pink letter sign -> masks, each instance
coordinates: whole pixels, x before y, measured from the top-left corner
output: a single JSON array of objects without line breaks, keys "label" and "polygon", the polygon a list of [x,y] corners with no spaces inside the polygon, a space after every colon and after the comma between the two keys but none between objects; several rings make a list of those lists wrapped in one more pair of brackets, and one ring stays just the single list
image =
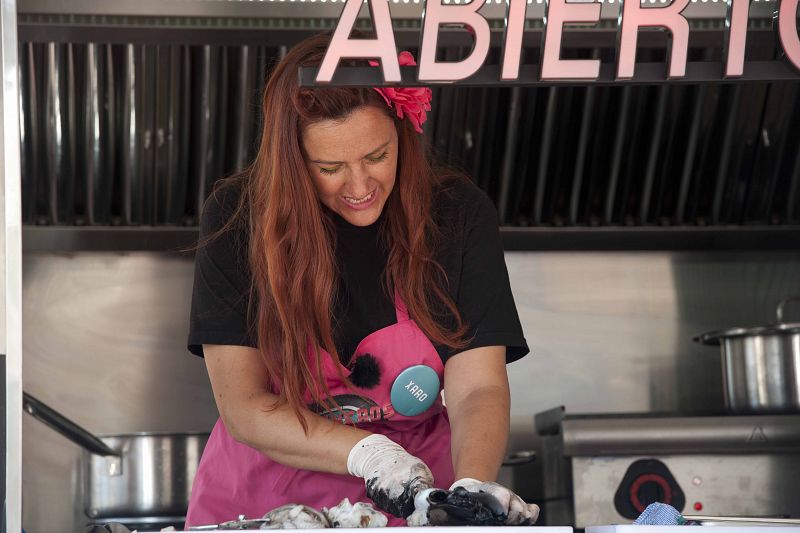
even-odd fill
[{"label": "pink letter sign", "polygon": [[725,63],[725,77],[734,77],[743,75],[747,25],[750,0],[727,0],[726,25],[726,37],[723,52],[723,56]]},{"label": "pink letter sign", "polygon": [[599,22],[601,5],[595,2],[587,3],[568,3],[564,0],[546,0],[546,4],[544,21],[545,27],[545,35],[542,58],[541,79],[595,79],[599,76],[600,66],[600,59],[580,60],[566,60],[560,59],[560,49],[563,26],[565,22]]},{"label": "pink letter sign", "polygon": [[372,19],[375,29],[376,39],[350,39],[349,37],[362,4],[362,0],[347,0],[328,48],[326,52],[316,78],[316,83],[330,83],[336,68],[341,58],[379,58],[385,82],[401,82],[401,76],[388,4],[388,0],[368,0]]},{"label": "pink letter sign", "polygon": [[508,10],[506,20],[506,26],[501,76],[501,80],[516,80],[519,75],[519,69],[523,34],[525,22],[526,8],[527,7],[526,0],[509,0]]},{"label": "pink letter sign", "polygon": [[798,35],[797,18],[798,0],[780,0],[780,3],[777,14],[778,18],[778,32],[780,44],[788,60],[793,64],[796,69],[800,70],[800,35]]},{"label": "pink letter sign", "polygon": [[[490,28],[484,17],[476,12],[484,5],[484,0],[473,0],[468,4],[455,5],[451,3],[446,6],[442,5],[442,0],[427,0],[425,4],[422,42],[418,72],[418,80],[431,82],[440,81],[454,81],[466,78],[475,73],[482,65],[488,53],[490,42]],[[457,62],[436,62],[436,51],[440,24],[467,24],[474,32],[475,45],[471,53],[467,58]]]},{"label": "pink letter sign", "polygon": [[628,79],[633,77],[638,31],[639,27],[661,27],[669,29],[672,34],[672,38],[668,78],[685,77],[686,62],[688,47],[689,25],[687,20],[681,14],[691,0],[673,0],[669,6],[654,8],[643,8],[640,4],[640,0],[620,0],[621,6],[618,25],[617,62],[617,79]]}]

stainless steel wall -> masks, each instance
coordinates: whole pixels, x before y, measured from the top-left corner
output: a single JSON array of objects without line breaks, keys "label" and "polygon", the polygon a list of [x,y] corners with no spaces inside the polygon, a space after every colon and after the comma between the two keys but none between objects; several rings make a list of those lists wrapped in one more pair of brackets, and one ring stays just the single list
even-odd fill
[{"label": "stainless steel wall", "polygon": [[[549,254],[515,253],[506,255],[513,291],[533,355],[508,367],[514,394],[512,410],[515,428],[531,427],[530,414],[553,406],[565,405],[570,412],[680,411],[690,413],[723,409],[721,362],[717,349],[698,345],[690,340],[696,334],[737,325],[755,325],[775,322],[775,305],[783,298],[800,292],[800,253],[771,254],[698,254],[624,253],[613,254],[559,253]],[[800,320],[800,309],[794,308],[789,319]]]},{"label": "stainless steel wall", "polygon": [[[774,322],[776,303],[792,294],[800,294],[800,253],[725,253],[703,254],[631,253],[513,253],[506,256],[515,298],[532,355],[508,367],[512,393],[512,448],[540,450],[540,443],[533,433],[533,413],[563,404],[570,413],[632,412],[684,412],[689,414],[724,410],[721,359],[717,349],[697,345],[690,339],[701,332],[738,325],[754,325]],[[537,499],[543,496],[539,463],[505,472],[505,480],[527,497]],[[789,319],[800,320],[797,307]]]},{"label": "stainless steel wall", "polygon": [[[800,253],[760,254],[574,253],[509,253],[506,257],[517,306],[533,354],[509,366],[512,395],[512,448],[537,448],[532,421],[533,413],[561,404],[571,412],[687,411],[722,409],[721,368],[717,351],[691,343],[693,334],[737,324],[752,325],[774,321],[774,305],[782,298],[800,291]],[[24,258],[24,388],[94,432],[210,430],[216,415],[203,363],[185,351],[192,268],[190,260],[145,253],[117,254],[26,254]],[[23,526],[31,533],[74,531],[85,521],[73,494],[78,448],[28,416],[23,424]],[[536,466],[503,472],[503,479],[528,496],[537,496]]]},{"label": "stainless steel wall", "polygon": [[[209,431],[217,417],[203,361],[188,353],[185,347],[193,266],[189,260],[154,254],[127,254],[26,254],[24,258],[24,354],[23,373],[24,389],[93,432],[107,434],[147,431]],[[73,498],[80,449],[28,415],[23,420],[23,524],[30,533],[75,531],[88,520],[82,513],[82,505]]]}]

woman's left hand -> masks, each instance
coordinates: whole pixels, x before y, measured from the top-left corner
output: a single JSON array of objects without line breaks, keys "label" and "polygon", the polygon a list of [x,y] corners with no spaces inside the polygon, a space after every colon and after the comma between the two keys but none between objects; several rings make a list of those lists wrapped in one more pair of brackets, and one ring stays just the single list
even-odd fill
[{"label": "woman's left hand", "polygon": [[455,482],[450,488],[451,491],[457,487],[462,487],[470,492],[482,492],[490,494],[495,497],[506,511],[507,515],[505,525],[533,525],[536,521],[539,515],[540,509],[536,504],[528,504],[519,496],[507,488],[495,482],[484,482],[471,478],[464,478]]}]

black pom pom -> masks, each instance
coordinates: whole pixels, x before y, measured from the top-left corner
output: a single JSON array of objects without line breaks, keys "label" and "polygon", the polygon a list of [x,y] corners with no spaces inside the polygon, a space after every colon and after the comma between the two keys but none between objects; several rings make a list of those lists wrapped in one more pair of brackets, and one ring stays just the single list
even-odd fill
[{"label": "black pom pom", "polygon": [[350,380],[355,386],[364,389],[372,389],[380,382],[381,370],[378,360],[372,354],[365,354],[355,358],[351,366],[351,371]]}]

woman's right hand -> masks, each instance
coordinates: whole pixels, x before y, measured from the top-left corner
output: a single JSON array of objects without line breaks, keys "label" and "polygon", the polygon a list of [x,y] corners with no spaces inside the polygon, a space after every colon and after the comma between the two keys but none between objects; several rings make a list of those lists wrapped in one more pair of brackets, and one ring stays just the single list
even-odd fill
[{"label": "woman's right hand", "polygon": [[422,460],[410,454],[401,446],[384,435],[373,434],[358,442],[350,451],[347,464],[349,473],[365,480],[367,494],[379,508],[396,516],[406,518],[415,510],[414,497],[419,491],[433,487],[433,476],[430,470]]}]

